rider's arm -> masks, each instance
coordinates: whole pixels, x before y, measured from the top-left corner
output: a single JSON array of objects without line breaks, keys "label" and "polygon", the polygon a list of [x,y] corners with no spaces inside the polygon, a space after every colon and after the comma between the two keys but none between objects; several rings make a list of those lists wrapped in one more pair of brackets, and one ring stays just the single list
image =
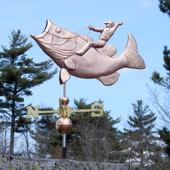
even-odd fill
[{"label": "rider's arm", "polygon": [[119,26],[123,24],[123,22],[118,22],[120,23],[117,23],[113,26],[115,27],[111,27],[113,28],[111,29],[113,33],[115,32],[118,27]]},{"label": "rider's arm", "polygon": [[103,32],[104,28],[96,27],[94,27],[90,25],[89,28],[91,30],[98,32]]}]

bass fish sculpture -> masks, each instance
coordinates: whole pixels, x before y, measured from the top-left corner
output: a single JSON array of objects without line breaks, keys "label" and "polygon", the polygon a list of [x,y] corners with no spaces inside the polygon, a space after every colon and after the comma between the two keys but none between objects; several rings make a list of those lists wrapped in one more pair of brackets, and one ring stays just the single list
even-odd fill
[{"label": "bass fish sculpture", "polygon": [[136,42],[133,36],[129,33],[126,47],[124,51],[121,55],[117,57],[113,57],[116,53],[116,47],[110,44],[106,44],[106,43],[114,33],[118,26],[123,24],[122,22],[115,24],[111,21],[106,22],[106,28],[100,28],[89,26],[89,29],[96,31],[101,33],[100,37],[98,41],[93,41],[92,38],[86,35],[79,35],[77,34],[62,28],[54,24],[49,20],[47,20],[46,27],[42,34],[38,35],[30,35],[38,44],[45,53],[61,68],[60,73],[60,84],[62,84],[69,80],[71,75],[81,78],[86,78],[88,79],[95,78],[101,81],[104,85],[109,86],[114,84],[118,79],[120,75],[116,71],[122,68],[145,69],[145,64],[141,56],[139,55]]}]

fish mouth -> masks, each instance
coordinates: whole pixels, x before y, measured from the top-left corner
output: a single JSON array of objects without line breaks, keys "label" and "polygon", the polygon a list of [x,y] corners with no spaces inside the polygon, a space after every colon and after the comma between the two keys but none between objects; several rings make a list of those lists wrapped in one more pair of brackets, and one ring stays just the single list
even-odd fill
[{"label": "fish mouth", "polygon": [[37,35],[30,35],[32,38],[36,40],[36,39],[43,38],[45,35],[46,37],[46,35],[49,31],[52,24],[52,22],[48,19],[47,18],[46,25],[46,26],[44,30],[41,34]]}]

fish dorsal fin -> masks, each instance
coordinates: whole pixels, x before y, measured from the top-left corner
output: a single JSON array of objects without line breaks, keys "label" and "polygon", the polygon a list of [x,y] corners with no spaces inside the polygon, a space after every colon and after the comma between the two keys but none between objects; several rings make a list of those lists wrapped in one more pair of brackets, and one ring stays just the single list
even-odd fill
[{"label": "fish dorsal fin", "polygon": [[60,84],[66,83],[65,82],[70,79],[70,77],[71,77],[69,73],[66,69],[62,68],[60,71],[60,78],[59,76]]},{"label": "fish dorsal fin", "polygon": [[117,82],[118,79],[120,75],[120,74],[116,72],[112,74],[111,75],[98,77],[97,79],[103,83],[104,85],[109,86],[110,86]]},{"label": "fish dorsal fin", "polygon": [[81,36],[80,34],[81,37],[87,41],[93,41],[93,40],[90,36],[82,34]]},{"label": "fish dorsal fin", "polygon": [[113,56],[117,53],[117,50],[115,46],[110,44],[106,44],[103,48],[97,48],[98,51],[107,55],[108,56],[112,57]]},{"label": "fish dorsal fin", "polygon": [[70,59],[64,61],[64,62],[67,68],[71,69],[75,69],[76,67],[75,62],[74,64],[73,60],[68,60]]}]

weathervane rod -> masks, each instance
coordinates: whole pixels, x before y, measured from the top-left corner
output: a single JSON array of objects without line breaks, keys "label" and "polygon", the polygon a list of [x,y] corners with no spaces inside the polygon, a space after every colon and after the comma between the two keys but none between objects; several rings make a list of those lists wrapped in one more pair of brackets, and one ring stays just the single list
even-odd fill
[{"label": "weathervane rod", "polygon": [[[66,134],[62,134],[62,159],[66,159]],[[66,81],[63,85],[63,96],[65,99],[66,95]]]},{"label": "weathervane rod", "polygon": [[66,81],[63,85],[63,96],[66,97]]}]

